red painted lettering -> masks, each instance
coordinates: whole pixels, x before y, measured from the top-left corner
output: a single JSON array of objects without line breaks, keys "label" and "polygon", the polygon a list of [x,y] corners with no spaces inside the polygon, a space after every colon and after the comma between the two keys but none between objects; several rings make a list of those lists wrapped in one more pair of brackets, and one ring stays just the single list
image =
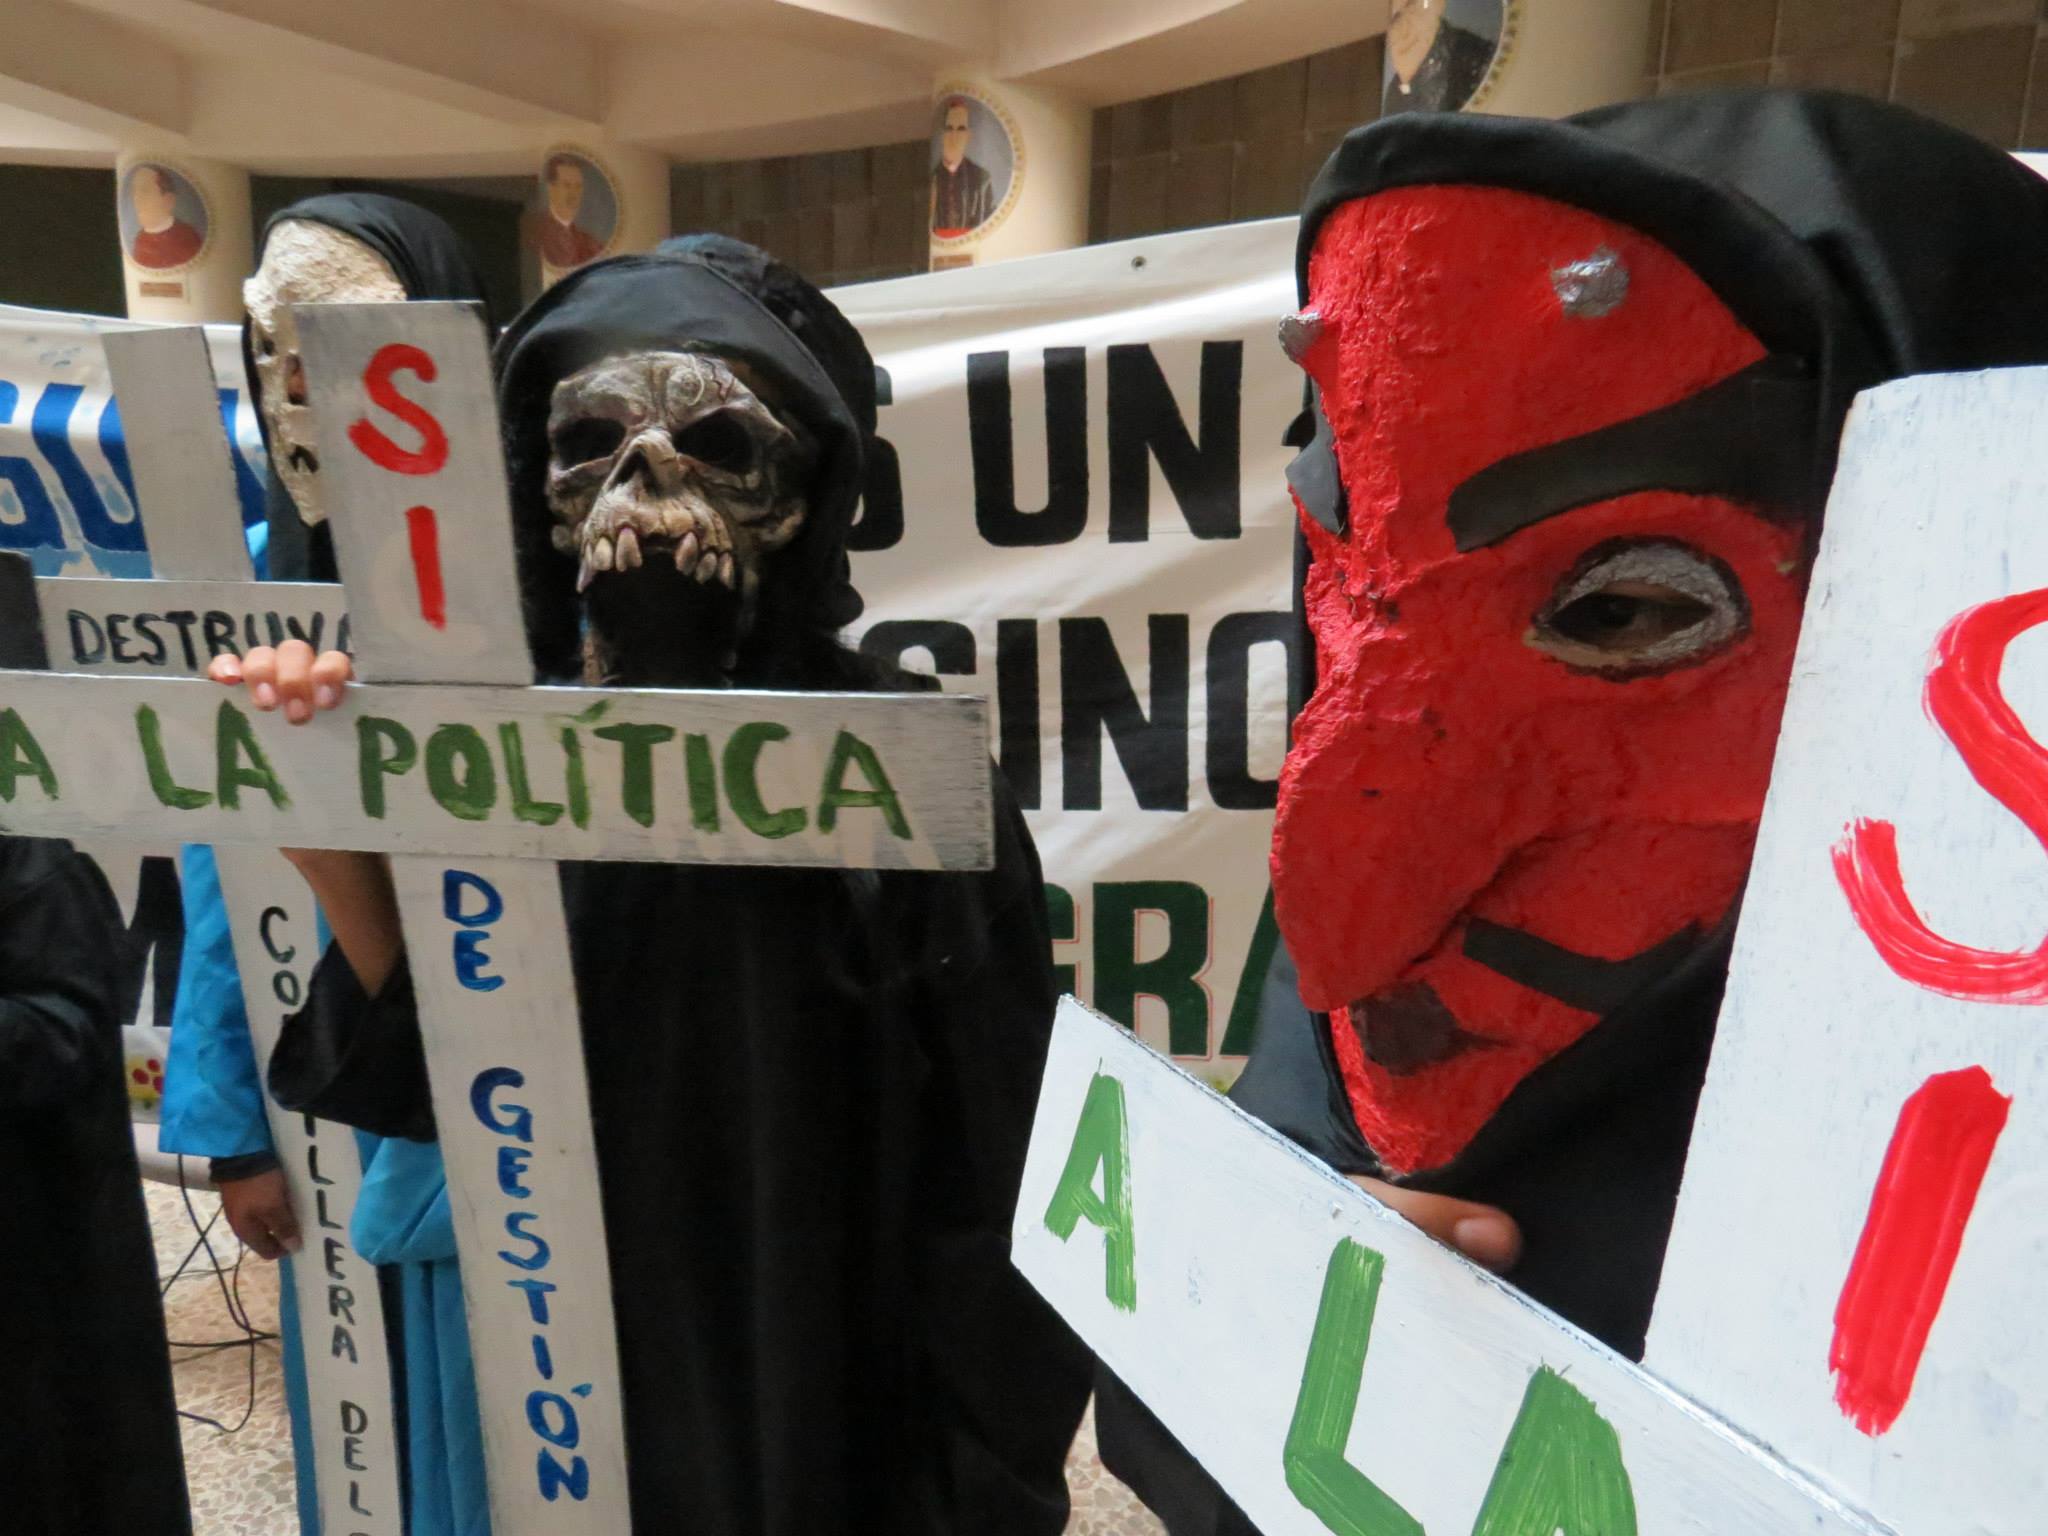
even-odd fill
[{"label": "red painted lettering", "polygon": [[[2000,677],[2007,648],[2018,636],[2048,620],[2048,589],[2008,596],[1970,609],[1952,621],[1940,636],[1923,698],[1930,718],[1955,747],[1979,784],[2018,818],[2048,851],[2048,756],[2003,697]],[[1941,994],[1970,1000],[2017,1004],[2048,1003],[2048,939],[2033,950],[2013,953],[1980,949],[1942,937],[1927,926],[1905,891],[1898,855],[1896,828],[1889,822],[1858,818],[1833,850],[1834,871],[1860,926],[1889,967],[1907,981]]]},{"label": "red painted lettering", "polygon": [[419,434],[422,442],[416,451],[403,448],[366,418],[358,418],[348,429],[349,440],[372,461],[393,472],[411,475],[431,475],[444,468],[449,452],[448,438],[436,418],[423,407],[399,393],[392,376],[404,370],[431,384],[438,373],[431,355],[416,346],[396,342],[378,349],[363,372],[363,384],[372,403],[399,419]]},{"label": "red painted lettering", "polygon": [[1940,1309],[1987,1166],[2007,1119],[2012,1099],[1998,1093],[1986,1070],[1976,1067],[1930,1077],[1903,1106],[1873,1192],[1868,1216],[1836,1310],[1829,1364],[1837,1379],[1837,1404],[1868,1436],[1886,1433],[1905,1407],[1931,1328]]},{"label": "red painted lettering", "polygon": [[437,629],[446,628],[446,604],[436,519],[433,510],[425,506],[413,506],[406,513],[411,556],[414,568],[421,615],[428,624]]}]

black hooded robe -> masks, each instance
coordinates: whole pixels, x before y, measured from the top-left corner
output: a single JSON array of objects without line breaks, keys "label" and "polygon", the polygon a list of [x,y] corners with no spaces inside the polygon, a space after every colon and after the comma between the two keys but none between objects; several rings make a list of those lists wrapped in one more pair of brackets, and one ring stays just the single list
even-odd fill
[{"label": "black hooded robe", "polygon": [[191,1524],[157,1271],[132,1139],[115,980],[105,962],[122,941],[118,908],[98,869],[63,842],[0,836],[0,1233],[0,1390],[0,1529],[17,1536],[190,1536]]},{"label": "black hooded robe", "polygon": [[[1774,353],[1803,360],[1815,384],[1815,419],[1783,426],[1809,439],[1816,501],[1830,479],[1842,420],[1856,392],[1907,374],[2048,363],[2048,181],[1981,141],[1904,109],[1838,93],[1759,90],[1688,95],[1607,107],[1563,121],[1409,113],[1352,132],[1309,191],[1298,247],[1298,283],[1306,301],[1308,263],[1322,219],[1345,202],[1398,186],[1470,183],[1535,193],[1640,228],[1682,258]],[[1734,915],[1710,941],[1614,1007],[1585,1035],[1525,1079],[1453,1163],[1400,1180],[1407,1187],[1499,1205],[1522,1225],[1525,1252],[1509,1278],[1526,1293],[1632,1359],[1643,1349],[1723,990]],[[1259,1033],[1232,1100],[1344,1173],[1385,1176],[1350,1111],[1325,1017],[1303,1007],[1283,948],[1263,995]],[[1105,1463],[1163,1517],[1173,1536],[1257,1536],[1254,1526],[1132,1393],[1103,1372],[1097,1413]],[[1302,704],[1313,665],[1296,676],[1293,705]]]},{"label": "black hooded robe", "polygon": [[[1041,871],[1020,811],[997,775],[995,869],[950,874],[600,863],[561,865],[613,1279],[635,1530],[734,1536],[1055,1536],[1068,1518],[1063,1463],[1090,1387],[1087,1351],[1009,1263],[1009,1230],[1055,1003]],[[872,366],[844,319],[775,287],[720,247],[687,257],[624,257],[586,267],[549,289],[500,345],[501,396],[531,641],[543,677],[575,675],[574,564],[551,550],[539,489],[552,384],[606,355],[699,345],[746,362],[821,438],[824,467],[806,526],[764,579],[759,634],[770,653],[741,662],[749,685],[867,690],[887,682],[830,637],[857,610],[843,548],[859,485],[861,382],[872,392]],[[283,1103],[384,1134],[426,1138],[434,1132],[410,976],[402,966],[376,998],[365,997],[339,950],[330,950],[271,1064],[271,1088]]]}]

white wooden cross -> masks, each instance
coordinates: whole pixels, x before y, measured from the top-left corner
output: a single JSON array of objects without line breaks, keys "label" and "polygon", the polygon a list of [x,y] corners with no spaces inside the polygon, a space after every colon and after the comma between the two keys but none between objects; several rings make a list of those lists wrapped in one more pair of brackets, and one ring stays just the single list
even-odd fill
[{"label": "white wooden cross", "polygon": [[[499,1536],[616,1536],[629,1530],[623,1417],[608,1265],[568,941],[554,859],[622,859],[940,870],[989,868],[993,855],[984,701],[956,696],[609,691],[531,686],[484,328],[464,305],[416,304],[303,308],[299,327],[360,676],[336,717],[298,729],[205,681],[0,671],[0,828],[60,836],[138,835],[264,849],[299,845],[391,853],[455,1222],[482,1414],[493,1526]],[[143,483],[153,551],[167,523],[209,521],[239,538],[230,498],[157,496]],[[180,586],[150,611],[233,611],[250,593],[217,583]],[[173,451],[226,464],[226,442],[181,405]],[[139,478],[159,399],[132,401],[116,375]],[[78,584],[39,582],[44,609],[93,611]],[[252,988],[275,969],[237,923],[238,959]],[[310,924],[293,932],[300,965],[311,959]],[[174,392],[212,401],[190,376]],[[165,483],[200,489],[199,470]]]},{"label": "white wooden cross", "polygon": [[1766,1536],[1766,1532],[2039,1536],[2048,1522],[2048,974],[2048,756],[2028,727],[2048,716],[2048,368],[1907,379],[1865,394],[1851,415],[1809,601],[1779,753],[1645,1362],[1634,1367],[1431,1240],[1069,999],[1057,1029],[1014,1231],[1017,1263],[1269,1536]]}]

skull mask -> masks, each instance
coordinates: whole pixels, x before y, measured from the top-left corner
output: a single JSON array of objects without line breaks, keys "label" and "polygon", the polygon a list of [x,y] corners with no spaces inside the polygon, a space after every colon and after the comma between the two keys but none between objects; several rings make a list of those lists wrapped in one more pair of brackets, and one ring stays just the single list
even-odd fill
[{"label": "skull mask", "polygon": [[309,411],[292,305],[314,303],[361,303],[403,301],[408,294],[387,260],[365,243],[324,223],[286,219],[269,232],[258,269],[243,286],[250,327],[249,339],[260,389],[260,408],[269,437],[272,464],[305,522],[316,525],[325,517],[312,415]]},{"label": "skull mask", "polygon": [[740,598],[739,635],[751,627],[764,557],[789,544],[803,527],[816,450],[807,433],[777,417],[725,360],[696,352],[650,352],[602,361],[563,380],[552,392],[547,500],[557,520],[552,536],[556,549],[579,556],[578,592],[601,576],[630,574],[651,559],[671,561],[677,573],[703,584],[717,583]]}]

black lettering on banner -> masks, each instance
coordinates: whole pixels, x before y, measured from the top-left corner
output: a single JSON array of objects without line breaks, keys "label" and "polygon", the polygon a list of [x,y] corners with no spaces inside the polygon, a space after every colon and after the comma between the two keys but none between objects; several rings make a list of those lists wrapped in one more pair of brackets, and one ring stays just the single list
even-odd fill
[{"label": "black lettering on banner", "polygon": [[231,615],[215,610],[206,612],[202,621],[203,637],[208,650],[208,659],[225,654],[240,655],[236,642],[234,621]]},{"label": "black lettering on banner", "polygon": [[122,1021],[137,1021],[142,1006],[145,976],[151,985],[149,1022],[167,1028],[172,1019],[184,937],[183,909],[177,862],[169,856],[151,856],[141,859],[136,902],[127,925],[117,984],[117,1004]]},{"label": "black lettering on banner", "polygon": [[325,627],[325,613],[314,613],[307,624],[302,624],[296,616],[286,616],[284,622],[289,635],[306,643],[316,652],[322,651],[322,639]]},{"label": "black lettering on banner", "polygon": [[1280,643],[1290,654],[1297,624],[1290,612],[1229,613],[1213,629],[1208,643],[1205,759],[1206,775],[1213,804],[1223,809],[1262,810],[1276,807],[1278,780],[1255,778],[1250,771],[1250,651],[1259,644]]},{"label": "black lettering on banner", "polygon": [[1242,341],[1204,342],[1201,356],[1198,413],[1200,441],[1190,437],[1169,384],[1149,344],[1112,345],[1108,350],[1109,542],[1142,542],[1148,538],[1151,491],[1150,463],[1155,457],[1192,533],[1198,539],[1238,538],[1241,532],[1240,471]]},{"label": "black lettering on banner", "polygon": [[[848,533],[847,548],[852,551],[873,552],[891,548],[900,543],[904,532],[904,513],[900,458],[894,444],[877,434],[866,442],[864,489],[858,514]],[[893,404],[893,383],[889,370],[878,364],[874,368],[877,407]]]},{"label": "black lettering on banner", "polygon": [[1040,721],[1039,650],[1037,622],[1030,619],[1001,619],[997,625],[997,651],[998,762],[1022,810],[1037,810],[1043,802]]},{"label": "black lettering on banner", "polygon": [[941,676],[973,676],[977,669],[977,649],[973,630],[961,623],[944,620],[905,620],[880,621],[864,634],[858,647],[863,655],[899,668],[907,652],[922,649],[932,657],[934,674]]},{"label": "black lettering on banner", "polygon": [[984,540],[997,547],[1036,547],[1071,542],[1085,529],[1088,514],[1089,482],[1086,362],[1083,348],[1045,348],[1044,373],[1048,500],[1039,512],[1024,512],[1016,506],[1015,451],[1009,352],[977,353],[968,358],[968,397],[976,524]]},{"label": "black lettering on banner", "polygon": [[1102,734],[1106,728],[1140,809],[1182,811],[1188,808],[1189,760],[1189,618],[1184,613],[1148,616],[1151,715],[1147,717],[1125,671],[1107,622],[1096,617],[1059,620],[1063,782],[1064,809],[1101,810]]}]

